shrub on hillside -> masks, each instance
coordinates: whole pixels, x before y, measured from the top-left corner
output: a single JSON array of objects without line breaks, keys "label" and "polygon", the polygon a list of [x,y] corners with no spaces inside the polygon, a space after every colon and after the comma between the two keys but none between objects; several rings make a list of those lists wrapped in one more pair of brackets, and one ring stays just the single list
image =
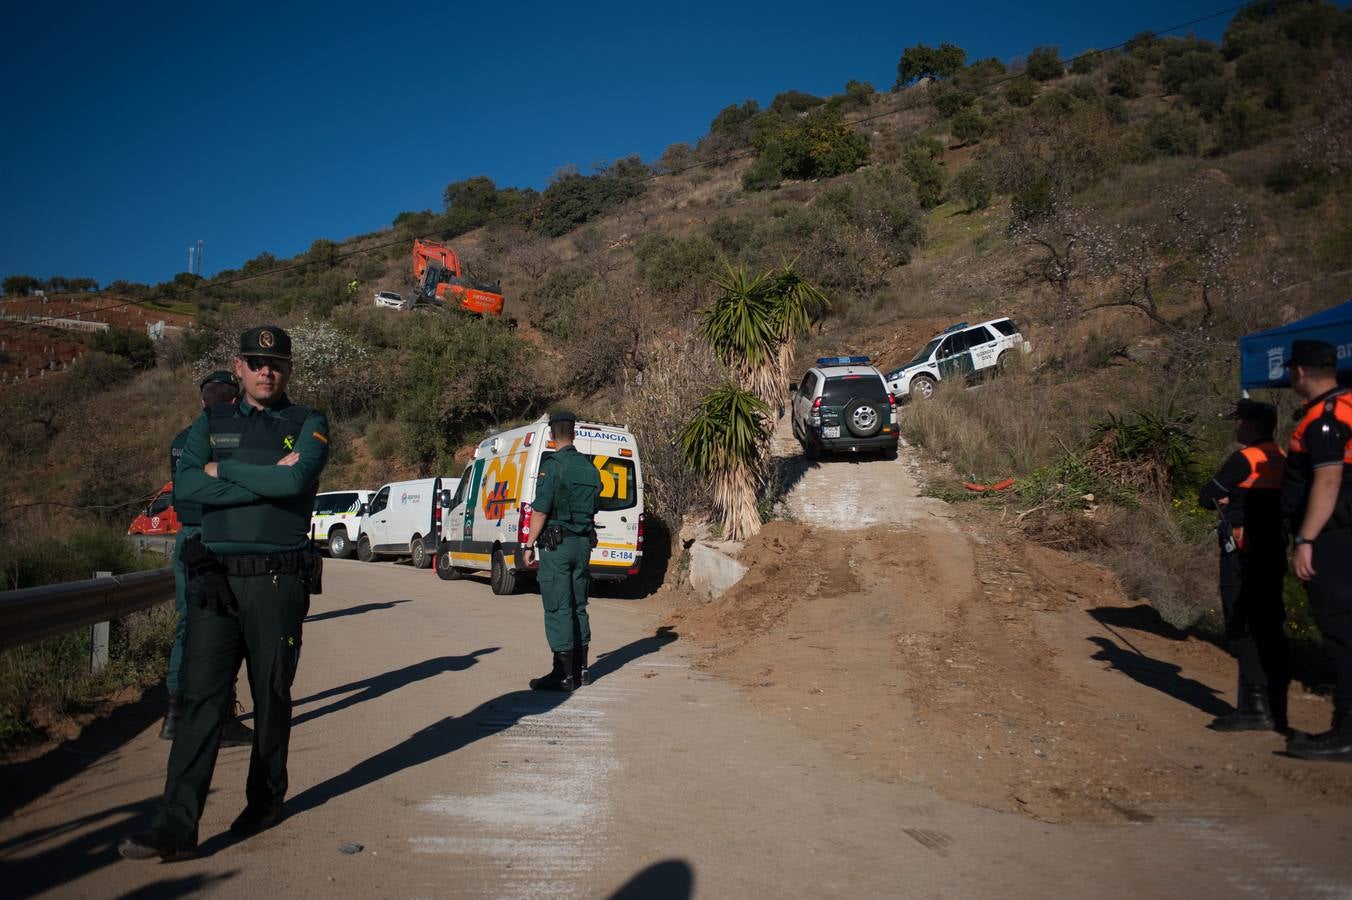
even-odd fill
[{"label": "shrub on hillside", "polygon": [[[845,121],[839,110],[829,107],[820,107],[811,111],[799,122],[774,131],[758,142],[762,162],[772,161],[781,177],[794,179],[829,178],[853,171],[868,161],[869,137]],[[764,181],[765,169],[753,167],[759,180]],[[743,178],[744,187],[752,180],[749,171]]]},{"label": "shrub on hillside", "polygon": [[699,234],[686,238],[650,234],[641,238],[635,249],[640,277],[648,287],[662,295],[675,296],[685,293],[693,282],[709,280],[718,272],[717,250],[710,238]]},{"label": "shrub on hillside", "polygon": [[1146,124],[1145,133],[1149,146],[1157,154],[1168,156],[1197,156],[1200,144],[1200,131],[1196,119],[1184,112],[1172,109],[1154,114]]},{"label": "shrub on hillside", "polygon": [[1004,89],[1004,97],[1011,106],[1018,107],[1026,107],[1032,104],[1038,93],[1037,83],[1030,78],[1020,77],[1009,82]]},{"label": "shrub on hillside", "polygon": [[1104,60],[1103,52],[1092,49],[1085,49],[1071,61],[1070,69],[1073,74],[1086,75],[1096,70]]},{"label": "shrub on hillside", "polygon": [[853,111],[865,108],[876,94],[876,90],[871,83],[857,80],[848,80],[845,85],[845,89],[840,105],[843,111]]},{"label": "shrub on hillside", "polygon": [[92,334],[88,342],[89,348],[94,351],[120,357],[127,360],[133,369],[143,370],[154,367],[156,359],[154,343],[146,333],[128,329],[110,328]]},{"label": "shrub on hillside", "polygon": [[950,130],[954,137],[964,144],[973,144],[978,143],[990,133],[990,126],[988,121],[976,111],[967,109],[954,116],[950,124]]},{"label": "shrub on hillside", "polygon": [[1190,83],[1183,89],[1184,98],[1197,109],[1204,119],[1210,121],[1222,112],[1230,95],[1230,82],[1225,77],[1215,76],[1200,79]]},{"label": "shrub on hillside", "polygon": [[938,79],[951,78],[962,69],[966,61],[966,52],[959,47],[950,43],[945,43],[936,48],[921,44],[905,48],[898,64],[898,76],[893,88],[894,92],[922,78]]},{"label": "shrub on hillside", "polygon": [[931,103],[938,112],[946,118],[950,118],[973,105],[976,99],[976,95],[966,90],[956,89],[936,88],[931,91]]},{"label": "shrub on hillside", "polygon": [[727,216],[720,216],[711,222],[706,231],[708,236],[722,253],[735,260],[752,242],[756,232],[755,222],[750,218],[733,219]]},{"label": "shrub on hillside", "polygon": [[1064,73],[1064,65],[1059,56],[1059,48],[1052,46],[1042,46],[1034,49],[1028,57],[1026,71],[1028,76],[1038,81],[1047,81],[1061,77]]},{"label": "shrub on hillside", "polygon": [[559,237],[615,207],[642,194],[644,190],[644,180],[651,172],[636,155],[603,167],[595,174],[586,177],[575,171],[565,171],[556,176],[541,196],[533,225],[536,230],[550,237]]},{"label": "shrub on hillside", "polygon": [[1110,94],[1126,99],[1134,99],[1141,95],[1147,72],[1145,65],[1136,58],[1128,56],[1120,58],[1109,67],[1107,73],[1107,86]]},{"label": "shrub on hillside", "polygon": [[740,183],[745,191],[752,192],[774,189],[781,183],[780,162],[778,158],[764,153],[743,172]]},{"label": "shrub on hillside", "polygon": [[903,168],[913,185],[916,197],[923,209],[931,209],[941,204],[944,199],[946,180],[944,172],[937,159],[942,153],[942,145],[931,139],[920,138],[910,141],[903,152]]},{"label": "shrub on hillside", "polygon": [[1055,212],[1055,197],[1051,181],[1045,178],[1028,183],[1014,192],[1011,198],[1012,221],[1016,224],[1031,223],[1046,220]]},{"label": "shrub on hillside", "polygon": [[435,460],[449,460],[457,448],[485,428],[521,415],[543,402],[525,369],[526,349],[522,340],[500,320],[459,317],[412,317],[402,343],[403,352],[395,392],[405,458],[427,470]]},{"label": "shrub on hillside", "polygon": [[679,171],[695,163],[695,149],[689,143],[679,142],[669,145],[658,160],[657,170],[663,173],[671,173]]},{"label": "shrub on hillside", "polygon": [[963,168],[952,181],[951,188],[954,195],[963,202],[968,212],[988,208],[993,195],[993,184],[981,163],[973,163]]},{"label": "shrub on hillside", "polygon": [[783,118],[788,118],[822,105],[825,101],[824,99],[801,91],[789,90],[780,93],[774,97],[769,107],[769,111]]},{"label": "shrub on hillside", "polygon": [[1184,92],[1188,86],[1199,80],[1218,77],[1223,74],[1222,60],[1218,51],[1212,45],[1200,43],[1193,48],[1180,53],[1170,55],[1164,62],[1159,76],[1161,85],[1167,94],[1179,94]]}]

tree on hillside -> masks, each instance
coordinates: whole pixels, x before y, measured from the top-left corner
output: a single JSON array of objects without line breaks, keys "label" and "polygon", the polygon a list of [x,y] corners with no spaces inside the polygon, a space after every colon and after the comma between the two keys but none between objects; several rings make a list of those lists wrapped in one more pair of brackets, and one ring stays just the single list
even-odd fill
[{"label": "tree on hillside", "polygon": [[681,431],[680,442],[685,460],[690,469],[710,482],[714,505],[721,517],[723,536],[729,540],[743,540],[759,532],[761,524],[757,501],[766,463],[764,440],[770,426],[770,408],[764,401],[733,383],[727,383],[705,395],[695,414]]},{"label": "tree on hillside", "polygon": [[6,277],[3,281],[3,291],[6,296],[24,296],[42,287],[42,282],[33,276],[17,274]]},{"label": "tree on hillside", "polygon": [[1058,78],[1064,73],[1064,65],[1059,56],[1058,48],[1051,46],[1041,46],[1034,49],[1028,57],[1026,72],[1032,78],[1038,81],[1046,81]]},{"label": "tree on hillside", "polygon": [[966,53],[962,48],[950,43],[945,43],[935,48],[920,43],[904,50],[898,64],[898,76],[892,91],[897,91],[921,78],[939,79],[953,77],[966,63]]}]

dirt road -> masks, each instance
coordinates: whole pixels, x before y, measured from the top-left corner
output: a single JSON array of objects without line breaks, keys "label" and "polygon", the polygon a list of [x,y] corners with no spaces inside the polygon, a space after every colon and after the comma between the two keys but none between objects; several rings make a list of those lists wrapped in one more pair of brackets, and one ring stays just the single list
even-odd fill
[{"label": "dirt road", "polygon": [[247,751],[223,750],[197,859],[169,864],[129,863],[115,857],[116,839],[143,822],[161,782],[167,746],[155,738],[154,706],[133,707],[120,724],[131,736],[66,781],[39,765],[3,772],[36,798],[0,828],[0,875],[10,896],[158,896],[198,891],[225,896],[609,896],[637,878],[636,896],[1044,895],[1073,886],[1105,896],[1208,890],[1236,875],[1261,894],[1345,894],[1352,866],[1335,830],[1348,819],[1306,803],[1237,822],[1199,809],[1205,821],[1183,818],[1129,826],[1053,825],[945,799],[926,785],[866,774],[786,717],[746,704],[736,686],[689,666],[687,642],[655,627],[643,607],[605,599],[596,603],[597,683],[569,697],[534,695],[519,689],[543,658],[537,597],[496,598],[483,583],[441,583],[425,571],[335,562],[329,592],[315,600],[299,682],[288,820],[264,836],[234,844],[223,833],[240,806]]}]

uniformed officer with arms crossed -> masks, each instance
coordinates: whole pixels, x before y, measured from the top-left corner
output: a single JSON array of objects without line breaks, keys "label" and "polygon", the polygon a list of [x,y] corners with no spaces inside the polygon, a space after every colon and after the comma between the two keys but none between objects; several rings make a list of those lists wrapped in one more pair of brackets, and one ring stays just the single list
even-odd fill
[{"label": "uniformed officer with arms crossed", "polygon": [[601,487],[600,475],[590,460],[578,452],[574,444],[576,418],[572,413],[557,412],[548,420],[556,450],[541,462],[524,551],[524,562],[529,566],[536,552],[540,556],[538,577],[543,604],[546,636],[554,658],[550,673],[529,682],[530,689],[571,691],[591,681],[588,666],[590,631],[587,607],[590,578],[590,556],[595,536],[594,519]]},{"label": "uniformed officer with arms crossed", "polygon": [[[175,605],[177,616],[175,638],[170,654],[166,683],[169,696],[168,707],[159,735],[161,739],[172,740],[182,711],[182,697],[179,678],[188,616],[186,595],[187,579],[180,555],[184,541],[200,533],[202,504],[174,495],[172,503],[181,527],[176,537],[173,558],[173,569],[175,584]],[[203,410],[217,404],[237,404],[239,397],[238,380],[233,373],[223,370],[210,372],[198,385]],[[221,747],[251,746],[253,732],[236,717],[232,715],[222,730]],[[191,429],[190,425],[175,436],[170,449],[170,478],[176,485],[178,480],[178,465]],[[235,708],[232,696],[231,709]]]},{"label": "uniformed officer with arms crossed", "polygon": [[1352,392],[1339,386],[1336,377],[1337,351],[1326,342],[1295,340],[1288,363],[1291,386],[1306,403],[1289,441],[1286,473],[1283,484],[1283,509],[1288,515],[1293,537],[1292,569],[1305,584],[1310,605],[1335,672],[1334,709],[1331,729],[1316,735],[1294,734],[1287,740],[1287,753],[1306,759],[1352,761]]},{"label": "uniformed officer with arms crossed", "polygon": [[268,324],[243,333],[235,366],[244,397],[237,406],[211,406],[192,426],[179,466],[181,496],[204,505],[201,540],[185,542],[183,560],[189,575],[189,618],[182,674],[184,709],[170,753],[164,794],[149,830],[127,836],[118,849],[125,858],[166,858],[196,849],[198,825],[209,789],[233,685],[242,659],[247,661],[255,715],[255,733],[246,788],[247,805],[229,829],[242,838],[278,823],[286,791],[292,684],[300,656],[302,622],[308,611],[310,593],[318,591],[318,559],[308,548],[309,521],[320,475],[328,457],[329,428],[323,413],[290,403],[285,391],[291,374],[291,340],[282,329]]},{"label": "uniformed officer with arms crossed", "polygon": [[1220,511],[1220,590],[1226,634],[1239,667],[1238,692],[1235,711],[1215,719],[1208,727],[1220,731],[1285,730],[1289,679],[1289,659],[1284,629],[1283,583],[1286,570],[1286,549],[1280,509],[1280,493],[1285,457],[1273,438],[1278,416],[1275,406],[1243,398],[1229,416],[1236,420],[1235,438],[1243,446],[1226,460],[1211,482],[1199,491],[1199,506]]}]

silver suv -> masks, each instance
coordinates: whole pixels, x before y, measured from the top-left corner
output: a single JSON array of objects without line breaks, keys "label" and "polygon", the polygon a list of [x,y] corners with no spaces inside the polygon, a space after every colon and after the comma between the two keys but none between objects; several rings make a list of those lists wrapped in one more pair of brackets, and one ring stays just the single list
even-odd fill
[{"label": "silver suv", "polygon": [[791,419],[794,434],[809,459],[816,459],[824,452],[881,451],[887,458],[896,458],[899,437],[895,400],[888,390],[882,374],[870,364],[869,357],[822,357],[791,388],[793,393]]}]

